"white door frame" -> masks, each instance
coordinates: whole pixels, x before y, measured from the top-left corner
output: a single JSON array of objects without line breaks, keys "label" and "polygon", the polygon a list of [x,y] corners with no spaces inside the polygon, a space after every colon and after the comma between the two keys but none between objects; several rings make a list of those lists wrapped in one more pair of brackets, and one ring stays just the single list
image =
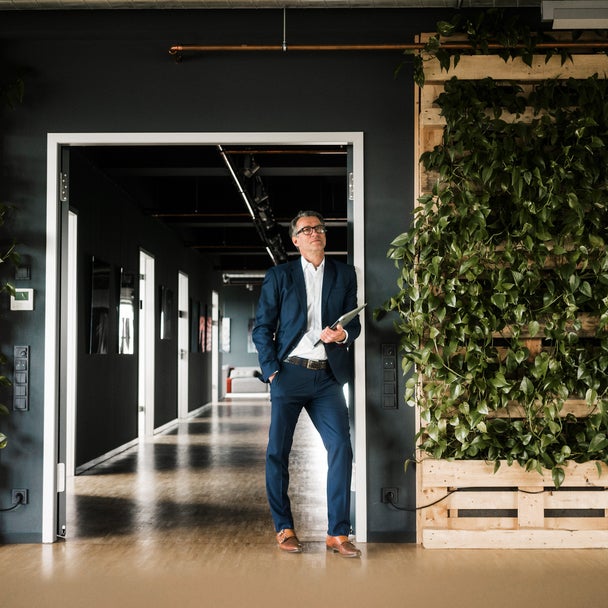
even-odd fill
[{"label": "white door frame", "polygon": [[[59,315],[60,311],[59,270],[61,238],[60,229],[60,208],[58,181],[60,166],[60,150],[62,146],[151,145],[353,145],[353,223],[354,239],[353,262],[358,271],[360,300],[365,295],[364,271],[364,174],[363,167],[364,149],[362,132],[282,132],[264,133],[248,132],[244,133],[48,133],[47,138],[47,220],[45,306],[44,432],[43,446],[42,542],[48,543],[56,541],[58,474],[58,463],[59,367]],[[362,315],[362,333],[355,346],[355,447],[356,537],[359,542],[367,541],[367,523],[365,383],[365,320]]]},{"label": "white door frame", "polygon": [[219,375],[219,353],[220,349],[219,338],[219,294],[217,290],[212,290],[212,366],[211,377],[212,381],[211,390],[211,401],[216,404],[219,399],[219,384],[220,380]]},{"label": "white door frame", "polygon": [[78,360],[77,354],[78,336],[78,320],[77,297],[78,292],[77,261],[78,215],[72,211],[68,211],[68,271],[67,306],[68,312],[66,316],[68,325],[67,332],[67,359],[66,372],[68,376],[66,386],[66,464],[65,473],[68,478],[73,477],[75,472],[76,427]]},{"label": "white door frame", "polygon": [[138,338],[138,438],[141,443],[153,438],[155,423],[155,399],[154,395],[155,379],[155,277],[155,258],[141,248],[139,254],[139,299],[141,303],[139,307]]},{"label": "white door frame", "polygon": [[178,287],[177,352],[177,415],[179,419],[185,419],[188,415],[188,379],[189,375],[188,371],[190,327],[189,312],[189,284],[188,275],[181,271],[178,271]]}]

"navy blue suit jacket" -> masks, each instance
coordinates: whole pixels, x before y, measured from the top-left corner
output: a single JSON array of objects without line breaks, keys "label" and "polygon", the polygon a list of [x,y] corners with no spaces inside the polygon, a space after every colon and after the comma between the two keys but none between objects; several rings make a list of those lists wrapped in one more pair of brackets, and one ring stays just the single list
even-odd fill
[{"label": "navy blue suit jacket", "polygon": [[[297,259],[271,268],[266,274],[261,290],[252,337],[257,349],[263,380],[267,383],[269,376],[280,370],[283,362],[306,332],[307,320],[307,306],[305,282],[300,256]],[[339,316],[357,307],[357,283],[355,270],[353,266],[325,257],[325,264],[322,291],[322,327],[330,325],[336,321]],[[330,369],[339,383],[344,385],[350,378],[348,347],[360,334],[361,327],[358,315],[344,328],[349,335],[345,344],[325,344]]]}]

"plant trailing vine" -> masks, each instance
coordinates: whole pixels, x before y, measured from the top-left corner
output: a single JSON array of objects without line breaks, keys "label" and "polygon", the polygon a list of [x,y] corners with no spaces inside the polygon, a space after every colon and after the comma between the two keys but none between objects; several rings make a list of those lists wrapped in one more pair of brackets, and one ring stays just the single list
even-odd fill
[{"label": "plant trailing vine", "polygon": [[[16,104],[22,101],[24,89],[24,81],[20,78],[10,80],[5,84],[0,84],[0,107],[14,108]],[[11,241],[0,253],[0,265],[8,263],[17,264],[19,260],[19,256],[16,250],[14,241]],[[0,202],[0,227],[4,226],[13,208],[7,203]],[[9,293],[14,294],[14,287],[10,282],[4,281],[0,281],[0,294],[5,293]],[[8,442],[6,434],[0,431],[0,449],[5,448]],[[0,375],[0,386],[10,386],[11,383],[8,377],[4,375]],[[0,403],[0,416],[7,416],[9,411],[6,405]],[[0,365],[6,364],[6,360],[4,356],[0,354]]]},{"label": "plant trailing vine", "polygon": [[[420,157],[424,168],[438,177],[432,192],[419,199],[411,229],[393,240],[388,255],[399,269],[398,292],[385,303],[381,312],[397,312],[404,374],[412,373],[406,382],[405,401],[420,408],[421,428],[417,435],[421,449],[436,459],[483,459],[496,464],[517,462],[527,470],[551,469],[556,488],[563,484],[565,462],[608,461],[608,214],[608,81],[595,77],[584,80],[538,82],[529,93],[514,83],[499,83],[489,78],[478,81],[449,80],[437,101],[446,120],[442,143]],[[573,398],[585,403],[589,415],[578,416],[562,411]],[[532,119],[520,115],[531,107]]]},{"label": "plant trailing vine", "polygon": [[[424,63],[435,58],[446,72],[457,66],[462,55],[493,54],[500,56],[505,62],[518,56],[527,65],[531,66],[533,57],[541,48],[546,60],[557,55],[561,57],[562,64],[573,59],[570,48],[561,46],[550,33],[542,31],[532,31],[529,26],[522,23],[518,15],[497,8],[470,14],[457,13],[451,22],[441,21],[437,23],[436,33],[425,42],[422,49],[404,51],[413,61],[414,82],[422,87],[425,82]],[[453,37],[464,38],[467,49],[455,43]],[[581,37],[580,31],[570,35],[570,41],[575,41]],[[601,33],[595,33],[596,37],[605,40]],[[397,68],[397,72],[403,67],[403,63]]]}]

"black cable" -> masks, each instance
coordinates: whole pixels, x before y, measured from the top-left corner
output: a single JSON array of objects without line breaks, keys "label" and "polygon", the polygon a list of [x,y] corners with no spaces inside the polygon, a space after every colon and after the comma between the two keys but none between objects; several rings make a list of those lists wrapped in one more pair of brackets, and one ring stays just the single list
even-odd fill
[{"label": "black cable", "polygon": [[18,502],[17,502],[12,506],[8,508],[0,508],[0,512],[9,512],[15,510],[24,504],[24,499],[22,494],[17,494],[17,496]]},{"label": "black cable", "polygon": [[[460,491],[473,491],[478,488],[473,487],[464,487],[460,488],[457,488],[453,490],[449,490],[446,495],[441,497],[430,503],[425,505],[414,507],[401,507],[392,501],[392,493],[387,493],[387,501],[390,506],[400,511],[413,512],[431,507],[443,501],[453,494]],[[545,489],[537,491],[530,491],[518,489],[518,491],[527,494],[541,494],[545,492]]]}]

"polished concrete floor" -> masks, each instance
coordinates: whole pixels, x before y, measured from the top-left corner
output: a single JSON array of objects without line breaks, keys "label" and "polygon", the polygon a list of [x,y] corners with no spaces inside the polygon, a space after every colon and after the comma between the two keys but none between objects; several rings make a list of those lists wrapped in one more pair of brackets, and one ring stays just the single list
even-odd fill
[{"label": "polished concrete floor", "polygon": [[361,543],[362,559],[346,559],[325,551],[324,453],[318,437],[305,417],[299,426],[292,457],[293,501],[300,539],[306,544],[304,554],[292,555],[277,550],[264,492],[263,466],[269,409],[267,401],[239,399],[212,405],[197,418],[179,424],[175,431],[157,437],[153,442],[128,451],[74,479],[68,489],[67,540],[50,545],[16,545],[0,547],[0,607],[7,608],[181,607],[348,607],[503,608],[603,608],[608,606],[608,550],[424,550],[414,545]]}]

